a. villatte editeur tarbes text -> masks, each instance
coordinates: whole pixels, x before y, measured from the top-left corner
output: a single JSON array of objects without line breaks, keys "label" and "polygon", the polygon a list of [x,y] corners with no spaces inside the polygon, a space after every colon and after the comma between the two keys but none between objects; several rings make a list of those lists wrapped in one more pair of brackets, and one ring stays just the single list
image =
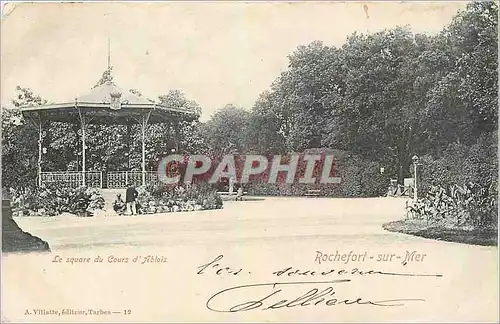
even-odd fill
[{"label": "a. villatte editeur tarbes text", "polygon": [[99,316],[106,315],[119,314],[130,315],[132,311],[128,310],[121,310],[95,309],[90,308],[88,309],[73,309],[66,308],[62,309],[25,309],[25,315],[40,316]]}]

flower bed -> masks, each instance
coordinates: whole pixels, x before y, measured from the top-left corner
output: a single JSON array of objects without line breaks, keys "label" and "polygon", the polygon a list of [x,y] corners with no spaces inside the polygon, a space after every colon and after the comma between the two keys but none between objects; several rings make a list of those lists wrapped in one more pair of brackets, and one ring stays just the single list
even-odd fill
[{"label": "flower bed", "polygon": [[221,197],[214,188],[204,183],[185,186],[173,186],[159,185],[155,186],[151,185],[137,188],[139,194],[137,200],[139,207],[139,211],[144,214],[164,213],[171,212],[187,211],[204,210],[221,209],[223,205]]},{"label": "flower bed", "polygon": [[497,197],[496,183],[494,182],[487,186],[471,183],[464,186],[453,185],[446,188],[432,185],[425,197],[412,205],[408,206],[408,218],[416,220],[422,220],[431,225],[450,228],[465,228],[469,229],[482,228],[497,228],[498,224],[497,211],[498,206]]},{"label": "flower bed", "polygon": [[470,183],[463,186],[453,185],[445,188],[440,186],[430,186],[425,197],[412,204],[407,206],[407,215],[406,219],[387,223],[382,226],[386,231],[396,232],[433,239],[468,244],[491,246],[497,246],[498,225],[497,212],[498,205],[497,198],[496,181],[488,186]]},{"label": "flower bed", "polygon": [[14,197],[12,205],[17,212],[15,216],[56,216],[66,212],[80,216],[92,216],[95,211],[104,209],[104,202],[99,189],[82,186],[77,188],[71,188],[58,185],[50,185],[32,192],[28,192]]}]

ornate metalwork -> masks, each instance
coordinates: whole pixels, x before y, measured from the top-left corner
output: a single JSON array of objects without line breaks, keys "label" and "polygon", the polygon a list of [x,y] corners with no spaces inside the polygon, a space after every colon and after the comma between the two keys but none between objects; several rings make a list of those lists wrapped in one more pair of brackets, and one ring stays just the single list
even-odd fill
[{"label": "ornate metalwork", "polygon": [[110,108],[114,110],[118,110],[121,109],[121,103],[122,105],[121,98],[122,94],[118,92],[111,92],[110,95]]}]

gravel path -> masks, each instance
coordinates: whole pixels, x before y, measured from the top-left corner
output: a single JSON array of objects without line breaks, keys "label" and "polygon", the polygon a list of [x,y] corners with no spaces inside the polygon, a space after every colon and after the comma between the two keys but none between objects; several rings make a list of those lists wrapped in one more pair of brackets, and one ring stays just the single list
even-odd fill
[{"label": "gravel path", "polygon": [[[16,218],[17,222],[22,229],[47,241],[52,249],[52,254],[3,255],[3,317],[12,322],[125,322],[150,321],[233,322],[252,321],[288,322],[319,321],[326,322],[425,321],[498,321],[498,248],[442,242],[383,231],[381,224],[402,218],[405,200],[392,198],[367,199],[279,198],[268,198],[260,201],[226,202],[223,210],[120,217],[116,216],[85,218],[69,217],[37,218]],[[316,296],[308,305],[261,310],[265,306],[248,311],[225,313],[209,310],[206,305],[208,299],[221,290],[240,285],[294,281],[321,281],[350,278],[348,283],[333,284],[335,295]],[[208,305],[215,310],[223,310],[244,302],[256,301],[274,292],[279,291],[264,302],[275,304],[285,299],[290,301],[316,288],[321,292],[328,288],[328,283],[282,286],[262,286],[234,290],[220,295]],[[350,305],[326,306],[324,302],[335,297],[339,300],[357,300],[422,299],[426,301],[409,301],[398,307],[387,307],[368,305]],[[360,271],[370,270],[396,273],[428,275],[415,277],[374,274],[359,275]],[[272,273],[289,267],[307,274],[278,277]],[[216,259],[220,255],[224,255],[199,274],[200,266]],[[34,309],[46,309],[46,315],[35,315]],[[343,253],[350,260],[346,263],[340,259]],[[414,258],[403,265],[407,255]],[[98,256],[103,262],[94,262]],[[339,273],[343,269],[351,274]]]}]

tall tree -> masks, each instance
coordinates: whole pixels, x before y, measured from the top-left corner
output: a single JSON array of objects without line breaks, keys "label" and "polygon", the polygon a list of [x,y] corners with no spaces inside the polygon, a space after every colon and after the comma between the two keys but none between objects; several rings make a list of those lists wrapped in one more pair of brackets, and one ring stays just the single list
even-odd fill
[{"label": "tall tree", "polygon": [[491,132],[497,129],[498,125],[498,8],[497,2],[489,1],[483,2],[473,2],[466,6],[466,10],[460,11],[450,24],[437,37],[433,55],[442,58],[443,64],[439,66],[435,66],[435,70],[440,71],[438,80],[429,95],[429,100],[426,107],[429,118],[429,127],[443,145],[452,142],[456,142],[471,145],[476,142],[480,135],[485,132]]},{"label": "tall tree", "polygon": [[2,107],[2,186],[6,188],[10,187],[17,188],[21,186],[30,187],[36,185],[38,158],[37,154],[38,150],[38,130],[36,126],[28,120],[24,119],[19,108],[22,106],[32,105],[34,106],[43,104],[47,102],[38,95],[34,94],[31,89],[16,86],[17,96],[12,102],[14,108],[8,108]]},{"label": "tall tree", "polygon": [[242,152],[246,152],[247,134],[247,128],[250,112],[242,108],[237,107],[233,105],[226,105],[226,106],[218,110],[209,121],[204,124],[202,131],[212,151],[216,154],[225,154],[237,151]]},{"label": "tall tree", "polygon": [[246,144],[249,151],[258,154],[276,154],[286,152],[286,143],[285,132],[283,131],[283,127],[286,122],[281,117],[275,108],[276,100],[274,94],[268,91],[264,91],[259,97],[254,105],[248,121],[247,130],[247,139]]}]

